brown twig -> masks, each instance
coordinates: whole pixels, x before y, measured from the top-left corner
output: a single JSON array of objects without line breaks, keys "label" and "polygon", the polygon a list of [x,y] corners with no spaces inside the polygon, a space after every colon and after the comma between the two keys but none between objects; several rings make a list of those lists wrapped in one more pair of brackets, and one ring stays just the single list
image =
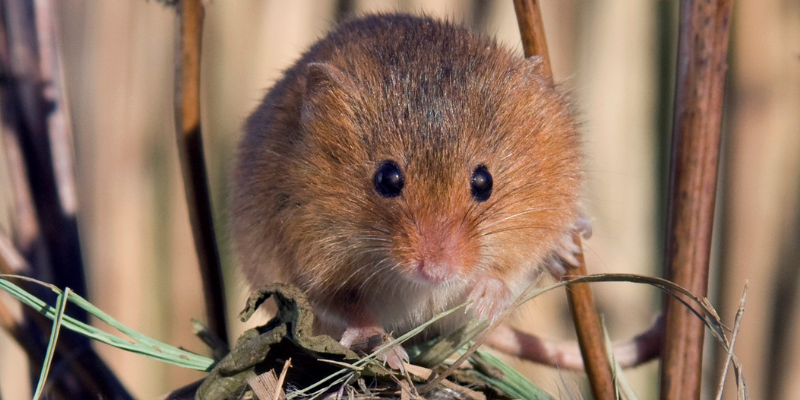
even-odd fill
[{"label": "brown twig", "polygon": [[[567,293],[583,358],[595,399],[614,399],[613,380],[604,340],[602,327],[594,305],[591,289],[587,283],[567,286]],[[538,0],[514,0],[514,4],[523,44],[524,52],[526,57],[539,56],[543,61],[543,73],[552,80],[552,72],[543,23],[539,6]],[[582,252],[576,255],[579,264],[572,267],[568,274],[579,276],[586,275],[587,271]],[[581,250],[581,239],[579,233],[574,233],[572,242]]]},{"label": "brown twig", "polygon": [[[708,270],[713,222],[718,164],[723,91],[732,0],[720,0],[709,2],[682,0],[681,4],[675,105],[670,176],[668,231],[665,247],[669,279],[700,296],[706,296],[708,283]],[[679,303],[670,298],[665,304],[665,339],[661,375],[661,399],[699,399],[704,330],[702,323]]]},{"label": "brown twig", "polygon": [[220,260],[213,223],[209,188],[203,150],[200,119],[200,63],[204,7],[200,0],[182,0],[176,6],[178,18],[178,33],[176,38],[175,85],[175,118],[181,167],[194,240],[203,286],[209,329],[219,337],[223,342],[228,343],[224,288]]}]

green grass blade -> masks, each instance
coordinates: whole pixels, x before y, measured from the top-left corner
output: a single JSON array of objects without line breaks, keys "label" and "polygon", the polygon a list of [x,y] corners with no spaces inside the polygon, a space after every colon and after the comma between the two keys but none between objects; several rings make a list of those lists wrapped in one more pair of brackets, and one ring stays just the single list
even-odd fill
[{"label": "green grass blade", "polygon": [[72,302],[98,318],[103,322],[116,329],[127,336],[135,340],[148,349],[154,351],[159,354],[161,359],[166,356],[174,356],[194,362],[206,368],[212,364],[213,360],[160,342],[138,332],[124,325],[89,302],[77,294],[73,294],[70,298]]},{"label": "green grass blade", "polygon": [[[135,343],[108,333],[67,315],[62,315],[62,324],[65,328],[105,344],[185,368],[205,371],[209,369],[213,363],[212,359],[159,342],[132,330],[119,322],[78,295],[73,293],[65,299],[87,311],[99,319],[135,340]],[[52,285],[29,278],[10,275],[0,275],[0,288],[10,294],[22,303],[31,307],[50,319],[55,320],[57,316],[56,310],[42,300],[7,280],[6,277],[17,278],[47,287],[60,296],[63,291]]]},{"label": "green grass blade", "polygon": [[38,400],[43,390],[49,371],[52,362],[52,358],[57,344],[57,340],[59,335],[66,306],[71,291],[68,287],[63,293],[58,295],[56,302],[57,304],[49,341],[36,389],[32,400]]}]

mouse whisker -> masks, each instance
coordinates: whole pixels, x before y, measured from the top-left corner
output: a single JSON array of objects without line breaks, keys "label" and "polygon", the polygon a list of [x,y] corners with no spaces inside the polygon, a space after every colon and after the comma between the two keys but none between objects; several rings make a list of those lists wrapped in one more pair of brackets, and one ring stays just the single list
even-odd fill
[{"label": "mouse whisker", "polygon": [[364,236],[360,237],[356,237],[350,239],[360,241],[370,241],[385,242],[389,243],[393,242],[389,239],[384,237],[372,236]]},{"label": "mouse whisker", "polygon": [[498,220],[491,223],[482,227],[482,229],[486,229],[501,223],[520,216],[533,213],[542,211],[546,211],[557,210],[557,208],[536,208],[517,213],[511,215]]},{"label": "mouse whisker", "polygon": [[521,230],[541,230],[554,231],[564,233],[563,229],[559,229],[547,226],[527,225],[522,225],[520,226],[513,226],[501,229],[497,229],[492,231],[481,233],[482,238],[483,237],[505,232]]},{"label": "mouse whisker", "polygon": [[[373,269],[372,273],[365,278],[362,282],[359,287],[359,291],[362,291],[371,280],[377,276],[383,277],[385,275],[381,272],[392,269],[396,265],[388,259],[385,259],[380,262],[372,267]],[[388,284],[387,279],[383,279],[378,281],[379,289],[384,290],[381,286]]]},{"label": "mouse whisker", "polygon": [[515,206],[518,202],[506,200],[511,196],[517,193],[510,191],[506,191],[495,197],[492,202],[487,205],[475,218],[478,224],[483,222],[492,216],[498,214],[507,208]]}]

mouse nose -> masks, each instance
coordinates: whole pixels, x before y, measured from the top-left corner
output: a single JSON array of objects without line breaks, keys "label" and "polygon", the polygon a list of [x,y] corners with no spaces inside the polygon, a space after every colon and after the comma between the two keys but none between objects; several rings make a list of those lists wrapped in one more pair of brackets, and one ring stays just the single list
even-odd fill
[{"label": "mouse nose", "polygon": [[421,232],[421,245],[419,261],[417,265],[417,272],[422,278],[431,283],[440,284],[455,278],[462,274],[466,264],[466,247],[463,233],[461,229],[450,229],[445,225],[438,225]]}]

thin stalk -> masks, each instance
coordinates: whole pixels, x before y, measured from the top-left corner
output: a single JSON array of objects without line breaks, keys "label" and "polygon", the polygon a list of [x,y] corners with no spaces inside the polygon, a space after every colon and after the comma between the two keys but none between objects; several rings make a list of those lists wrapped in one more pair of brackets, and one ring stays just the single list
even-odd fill
[{"label": "thin stalk", "polygon": [[[701,1],[681,0],[676,88],[670,173],[668,229],[665,248],[669,279],[698,296],[705,296],[707,292],[710,254],[718,169],[723,92],[732,0]],[[673,299],[667,299],[665,306],[665,339],[662,354],[661,383],[661,399],[668,400],[699,399],[700,395],[704,329],[701,322],[693,318],[692,314]]]},{"label": "thin stalk", "polygon": [[[590,381],[594,398],[601,400],[610,400],[614,399],[613,381],[599,317],[596,311],[590,287],[586,284],[567,286],[567,293],[584,362],[586,372]],[[526,57],[539,56],[543,61],[543,70],[552,82],[553,77],[544,28],[538,0],[514,0],[514,4],[523,44],[524,52]],[[586,275],[587,271],[582,251],[576,257],[580,264],[571,267],[568,274],[578,276]],[[580,235],[576,233],[572,238],[578,249],[582,248]]]},{"label": "thin stalk", "polygon": [[176,6],[178,19],[176,41],[175,82],[174,98],[176,131],[182,172],[188,209],[203,287],[209,330],[218,336],[222,342],[228,343],[227,324],[223,281],[220,258],[213,223],[211,201],[203,150],[200,117],[200,66],[204,9],[201,0],[181,0]]},{"label": "thin stalk", "polygon": [[[595,309],[592,293],[589,285],[585,283],[569,285],[566,288],[567,295],[587,375],[589,379],[594,399],[611,400],[616,398],[611,367],[608,356],[602,325]],[[578,276],[586,276],[587,272],[583,252],[575,255],[578,262],[568,273]],[[573,235],[573,242],[580,247],[580,238],[578,233]]]}]

